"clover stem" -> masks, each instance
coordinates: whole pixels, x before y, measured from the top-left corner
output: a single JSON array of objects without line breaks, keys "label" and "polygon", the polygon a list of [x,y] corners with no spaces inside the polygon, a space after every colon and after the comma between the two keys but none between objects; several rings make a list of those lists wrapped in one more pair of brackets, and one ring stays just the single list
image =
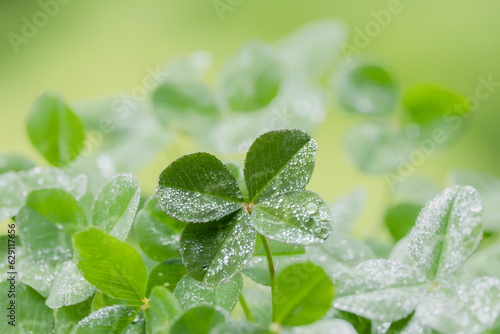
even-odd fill
[{"label": "clover stem", "polygon": [[249,322],[253,322],[254,320],[250,310],[242,293],[239,297],[239,301],[247,318]]},{"label": "clover stem", "polygon": [[276,318],[276,305],[275,301],[276,295],[276,288],[275,267],[273,261],[271,250],[268,242],[265,236],[259,234],[261,238],[263,246],[265,250],[269,269],[270,277],[272,301],[272,321],[275,322]]}]

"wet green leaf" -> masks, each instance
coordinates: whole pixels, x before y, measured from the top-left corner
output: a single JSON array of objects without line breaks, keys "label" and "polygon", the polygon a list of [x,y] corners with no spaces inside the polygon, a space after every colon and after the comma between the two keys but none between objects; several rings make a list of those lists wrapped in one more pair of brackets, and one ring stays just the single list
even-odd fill
[{"label": "wet green leaf", "polygon": [[33,168],[35,166],[33,162],[25,157],[17,154],[8,153],[0,154],[0,174],[2,174],[11,171],[16,172]]},{"label": "wet green leaf", "polygon": [[171,334],[209,334],[211,330],[219,324],[228,321],[228,315],[220,309],[215,309],[208,306],[198,306],[184,312],[173,324],[170,331]]},{"label": "wet green leaf", "polygon": [[8,172],[0,175],[0,222],[8,218],[16,216],[21,208],[23,206],[26,194],[26,191],[21,179],[17,173],[13,172]]},{"label": "wet green leaf", "polygon": [[132,322],[137,315],[137,309],[129,306],[116,305],[106,307],[92,313],[80,321],[75,328],[74,334],[87,334],[101,332],[112,334],[113,333],[119,334]]},{"label": "wet green leaf", "polygon": [[183,262],[189,275],[199,281],[203,281],[210,286],[216,286],[227,281],[240,272],[244,267],[248,260],[252,257],[255,247],[256,237],[256,233],[249,224],[249,215],[244,209],[218,221],[202,224],[190,224],[183,230],[180,241],[180,249],[182,256]]},{"label": "wet green leaf", "polygon": [[97,194],[93,206],[93,225],[102,229],[106,232],[122,241],[125,241],[132,226],[139,203],[140,197],[140,187],[137,178],[131,174],[118,174],[106,183]]},{"label": "wet green leaf", "polygon": [[148,323],[148,327],[152,333],[169,333],[169,330],[174,320],[182,311],[181,307],[174,296],[171,291],[161,286],[153,287],[149,301],[150,305],[150,320]]},{"label": "wet green leaf", "polygon": [[161,207],[168,215],[181,221],[190,222],[204,222],[216,220],[236,211],[243,206],[242,195],[232,174],[216,157],[207,153],[195,153],[183,156],[172,163],[161,173],[156,192],[156,196]]}]

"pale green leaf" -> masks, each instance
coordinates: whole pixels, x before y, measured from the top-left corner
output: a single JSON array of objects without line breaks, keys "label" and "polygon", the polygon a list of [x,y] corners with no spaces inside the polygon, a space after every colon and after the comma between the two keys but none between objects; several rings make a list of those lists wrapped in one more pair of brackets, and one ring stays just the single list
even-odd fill
[{"label": "pale green leaf", "polygon": [[314,244],[323,242],[332,233],[332,218],[327,204],[316,194],[310,191],[302,190],[288,193],[280,197],[271,197],[258,203],[252,210],[251,218],[250,222],[257,231],[270,239],[281,242],[306,245]]},{"label": "pale green leaf", "polygon": [[58,274],[53,283],[48,297],[46,303],[50,308],[55,309],[80,303],[88,299],[94,293],[95,289],[90,283],[85,280],[73,261],[65,261],[58,270]]},{"label": "pale green leaf", "polygon": [[17,173],[13,172],[7,172],[0,175],[0,222],[8,218],[16,216],[21,208],[23,206],[26,194],[26,191],[21,179]]},{"label": "pale green leaf", "polygon": [[256,233],[249,224],[250,217],[244,209],[227,217],[218,221],[201,224],[188,224],[182,233],[180,241],[180,249],[183,261],[188,274],[197,280],[203,281],[210,286],[216,286],[229,280],[243,269],[248,260],[252,257],[255,247],[256,237]]},{"label": "pale green leaf", "polygon": [[205,284],[194,279],[187,274],[177,285],[174,291],[174,295],[185,310],[199,305],[218,306],[229,311],[233,309],[237,302],[242,290],[243,282],[241,275],[237,275],[230,280],[216,287],[210,287]]},{"label": "pale green leaf", "polygon": [[378,115],[386,115],[392,112],[397,100],[397,86],[395,80],[390,72],[382,66],[373,61],[360,58],[355,59],[345,63],[343,67],[336,73],[335,82],[335,90],[337,101],[344,110],[365,114]]},{"label": "pale green leaf", "polygon": [[89,334],[99,332],[114,334],[120,334],[134,319],[137,315],[137,309],[129,306],[116,305],[114,306],[109,306],[92,313],[80,321],[76,326],[73,334]]},{"label": "pale green leaf", "polygon": [[305,263],[291,265],[282,271],[277,278],[276,283],[276,294],[273,300],[275,308],[275,321],[286,325],[297,326],[310,324],[322,318],[331,307],[332,300],[335,293],[335,288],[331,280],[321,268],[309,262]]},{"label": "pale green leaf", "polygon": [[496,278],[481,277],[473,280],[459,282],[454,289],[447,290],[444,288],[434,290],[424,302],[420,304],[416,311],[415,317],[425,325],[429,326],[438,331],[444,333],[469,334],[479,334],[483,333],[494,324],[500,311],[500,280]]},{"label": "pale green leaf", "polygon": [[360,169],[365,172],[374,174],[388,172],[396,169],[401,166],[406,164],[407,158],[413,149],[412,143],[400,132],[387,123],[379,122],[367,122],[356,126],[350,129],[346,136],[344,141],[347,157]]},{"label": "pale green leaf", "polygon": [[82,123],[78,116],[74,113],[59,94],[51,92],[47,92],[36,101],[27,119],[27,130],[30,141],[35,147],[45,158],[48,162],[55,166],[64,166],[76,158],[83,147],[85,138],[84,128]]},{"label": "pale green leaf", "polygon": [[265,44],[258,42],[251,42],[242,46],[232,58],[225,64],[220,73],[219,84],[223,96],[227,101],[229,108],[233,111],[248,111],[257,110],[266,106],[277,96],[281,83],[282,72],[280,64],[273,50]]},{"label": "pale green leaf", "polygon": [[464,263],[476,249],[482,237],[481,221],[482,217],[482,208],[481,201],[477,192],[473,187],[454,187],[446,189],[427,204],[420,214],[408,240],[410,252],[415,265],[431,280],[439,282],[452,279],[462,267]]},{"label": "pale green leaf", "polygon": [[375,255],[371,249],[364,243],[362,241],[341,232],[335,232],[326,239],[326,241],[318,245],[307,247],[307,253],[310,257],[311,261],[321,266],[330,275],[334,277],[341,272],[357,265],[367,260],[375,258]]},{"label": "pale green leaf", "polygon": [[342,272],[334,278],[337,289],[337,296],[334,302],[334,308],[354,313],[372,320],[387,322],[397,321],[408,316],[423,299],[431,285],[417,269],[403,264],[386,260],[378,259],[364,262],[349,270]]},{"label": "pale green leaf", "polygon": [[314,162],[318,143],[302,130],[277,130],[265,133],[255,140],[246,155],[244,173],[250,200],[256,203],[270,196],[284,193],[305,188],[311,177],[314,167]]},{"label": "pale green leaf", "polygon": [[491,175],[480,172],[459,169],[451,172],[447,177],[449,185],[472,186],[477,190],[481,198],[484,210],[483,219],[483,227],[485,231],[500,231],[500,208],[498,204],[500,200],[500,179],[497,178]]},{"label": "pale green leaf", "polygon": [[83,174],[79,174],[74,177],[69,176],[65,171],[55,167],[45,168],[36,167],[29,170],[19,172],[23,182],[27,189],[29,191],[46,188],[58,188],[62,189],[70,194],[78,200],[79,200],[87,193],[88,177]]},{"label": "pale green leaf", "polygon": [[34,163],[30,160],[23,156],[16,154],[8,153],[0,154],[0,174],[2,174],[10,171],[17,172],[22,170],[26,170],[30,169],[34,167]]},{"label": "pale green leaf", "polygon": [[161,207],[168,215],[181,221],[190,222],[204,222],[216,220],[236,211],[243,206],[242,195],[232,174],[216,157],[207,153],[195,153],[183,156],[172,163],[161,173],[156,191],[156,196]]},{"label": "pale green leaf", "polygon": [[362,211],[366,201],[366,190],[363,188],[356,188],[348,194],[337,199],[330,205],[330,210],[332,215],[333,225],[335,230],[339,229],[343,231],[351,231],[356,221],[360,215]]},{"label": "pale green leaf", "polygon": [[294,327],[289,329],[286,329],[281,333],[286,334],[327,334],[331,333],[344,334],[358,334],[354,327],[348,322],[344,320],[340,319],[324,319],[326,320],[321,320],[313,324],[305,326],[298,327]]},{"label": "pale green leaf", "polygon": [[91,228],[90,230],[77,233],[74,237],[73,241],[78,268],[82,271],[83,277],[101,291],[115,298],[137,301],[141,301],[145,297],[147,280],[147,271],[142,259],[135,249],[129,245],[112,236],[105,234],[102,230]]},{"label": "pale green leaf", "polygon": [[137,178],[131,174],[118,174],[106,183],[97,194],[93,206],[93,225],[98,226],[106,232],[122,241],[125,241],[132,226],[139,203],[140,197],[140,187]]},{"label": "pale green leaf", "polygon": [[180,257],[179,250],[178,251],[180,234],[186,224],[176,220],[165,214],[159,205],[154,195],[147,201],[137,215],[134,226],[135,235],[141,248],[148,257],[158,262],[175,257]]},{"label": "pale green leaf", "polygon": [[171,334],[209,334],[211,330],[219,324],[228,321],[229,315],[221,309],[217,309],[204,305],[206,306],[199,306],[185,311],[173,324],[170,331]]}]

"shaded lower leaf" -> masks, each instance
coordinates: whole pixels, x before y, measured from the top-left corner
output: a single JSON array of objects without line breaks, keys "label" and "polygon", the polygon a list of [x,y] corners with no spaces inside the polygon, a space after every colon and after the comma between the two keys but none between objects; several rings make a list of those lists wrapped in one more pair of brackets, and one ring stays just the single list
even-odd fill
[{"label": "shaded lower leaf", "polygon": [[242,290],[243,282],[241,275],[237,275],[230,280],[216,287],[210,287],[205,284],[194,279],[187,274],[177,285],[174,291],[174,295],[185,310],[199,305],[218,306],[229,311],[233,309],[237,302]]},{"label": "shaded lower leaf", "polygon": [[141,248],[148,257],[158,262],[175,257],[180,257],[179,250],[178,251],[180,234],[186,224],[178,221],[165,214],[159,205],[155,197],[151,197],[144,205],[137,215],[134,226],[135,235]]},{"label": "shaded lower leaf", "polygon": [[430,284],[417,269],[392,261],[377,259],[364,262],[355,267],[336,276],[335,281],[337,289],[337,296],[334,302],[334,308],[354,313],[372,320],[387,322],[397,321],[408,316],[425,296],[428,291]]},{"label": "shaded lower leaf", "polygon": [[322,242],[332,233],[332,218],[327,204],[316,194],[310,191],[303,190],[289,193],[279,197],[271,197],[259,203],[253,208],[250,222],[257,231],[270,239],[281,242],[306,245],[314,244]]},{"label": "shaded lower leaf", "polygon": [[140,301],[145,297],[147,280],[147,271],[144,262],[136,250],[131,246],[123,242],[112,236],[106,234],[101,230],[92,228],[87,231],[81,232],[75,235],[73,242],[77,264],[85,279],[91,283],[101,291],[115,298],[129,300]]},{"label": "shaded lower leaf", "polygon": [[32,168],[35,166],[33,162],[25,157],[21,156],[22,155],[8,153],[0,154],[0,174],[2,174],[10,171],[15,172],[23,170],[27,170]]},{"label": "shaded lower leaf", "polygon": [[77,323],[87,316],[91,313],[91,309],[90,305],[92,300],[90,297],[89,299],[80,303],[74,305],[61,307],[55,313],[55,334],[70,334]]},{"label": "shaded lower leaf", "polygon": [[23,206],[26,194],[26,191],[23,184],[21,179],[16,172],[8,172],[0,175],[0,222],[8,218],[16,216],[22,206]]},{"label": "shaded lower leaf", "polygon": [[153,288],[156,286],[162,286],[173,292],[176,286],[181,279],[186,275],[186,271],[183,264],[181,259],[180,258],[174,259],[167,260],[159,264],[151,271],[149,275],[146,295],[148,296]]},{"label": "shaded lower leaf", "polygon": [[209,334],[211,330],[219,324],[227,321],[229,316],[225,311],[207,306],[198,306],[184,312],[173,324],[170,331],[171,334]]},{"label": "shaded lower leaf", "polygon": [[[258,283],[267,286],[271,286],[270,279],[269,268],[266,256],[264,255],[262,256],[255,256],[248,262],[243,271],[243,274]],[[309,258],[305,255],[276,255],[273,253],[273,262],[277,276],[283,269],[293,264],[307,262]]]},{"label": "shaded lower leaf", "polygon": [[309,263],[294,264],[283,270],[279,275],[276,282],[276,294],[273,302],[275,309],[275,321],[286,325],[297,326],[310,324],[318,320],[324,316],[330,308],[335,291],[334,285],[323,269],[309,262]]},{"label": "shaded lower leaf", "polygon": [[241,271],[247,262],[252,256],[254,251],[256,239],[256,233],[249,224],[249,216],[246,210],[240,210],[240,211],[218,221],[201,224],[190,224],[183,230],[180,241],[180,250],[182,255],[182,259],[188,274],[199,281],[203,281],[210,286],[216,286],[230,279]]},{"label": "shaded lower leaf", "polygon": [[161,286],[157,286],[152,290],[149,301],[150,306],[149,311],[150,315],[150,319],[147,326],[151,333],[169,333],[169,329],[175,319],[182,311],[182,309],[175,297],[169,290]]},{"label": "shaded lower leaf", "polygon": [[92,313],[80,321],[76,326],[73,334],[87,334],[99,332],[112,333],[119,334],[132,322],[137,315],[137,308],[128,306],[116,305],[114,306],[109,306]]},{"label": "shaded lower leaf", "polygon": [[398,241],[407,235],[411,230],[415,224],[415,222],[422,208],[422,205],[408,202],[402,202],[404,203],[399,203],[388,208],[385,214],[384,220],[387,227],[390,233],[396,241]]}]

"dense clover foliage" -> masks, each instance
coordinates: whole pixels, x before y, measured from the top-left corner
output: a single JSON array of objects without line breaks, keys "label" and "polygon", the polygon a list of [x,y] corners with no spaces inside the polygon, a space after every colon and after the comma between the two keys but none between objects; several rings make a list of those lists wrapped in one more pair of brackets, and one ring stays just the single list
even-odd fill
[{"label": "dense clover foliage", "polygon": [[[71,107],[58,93],[46,93],[37,100],[27,119],[28,136],[36,149],[52,167],[38,167],[26,158],[13,154],[0,154],[0,221],[16,225],[17,327],[2,327],[2,333],[255,334],[357,334],[500,333],[500,205],[500,180],[490,175],[466,170],[451,171],[444,189],[416,176],[402,181],[390,175],[391,196],[383,219],[389,241],[359,240],[351,232],[366,203],[365,189],[359,188],[329,204],[306,187],[313,174],[318,143],[307,133],[314,132],[326,113],[329,89],[334,91],[337,104],[348,112],[366,115],[368,120],[348,130],[344,143],[348,158],[362,171],[373,174],[390,173],[400,167],[400,156],[407,157],[423,140],[432,139],[437,130],[447,133],[446,140],[434,143],[435,149],[445,149],[460,133],[462,119],[469,119],[470,109],[461,95],[435,84],[414,84],[400,98],[396,78],[379,62],[359,56],[339,65],[335,55],[345,36],[341,23],[326,20],[312,24],[272,45],[256,41],[244,44],[220,71],[214,91],[201,79],[207,67],[206,53],[197,53],[167,64],[169,75],[152,91],[151,106],[138,105],[120,115],[113,114],[110,100]],[[134,173],[180,136],[190,136],[198,145],[223,155],[248,150],[243,164],[221,160],[206,152],[180,156],[159,174],[155,195],[144,196]],[[0,263],[0,292],[9,290],[6,261]],[[105,133],[99,142],[89,144],[89,134],[99,129]],[[101,127],[103,117],[115,127],[106,133]],[[8,235],[0,235],[0,249],[7,250]],[[291,112],[277,122],[275,110]],[[9,300],[1,298],[0,305],[4,311]]]}]

